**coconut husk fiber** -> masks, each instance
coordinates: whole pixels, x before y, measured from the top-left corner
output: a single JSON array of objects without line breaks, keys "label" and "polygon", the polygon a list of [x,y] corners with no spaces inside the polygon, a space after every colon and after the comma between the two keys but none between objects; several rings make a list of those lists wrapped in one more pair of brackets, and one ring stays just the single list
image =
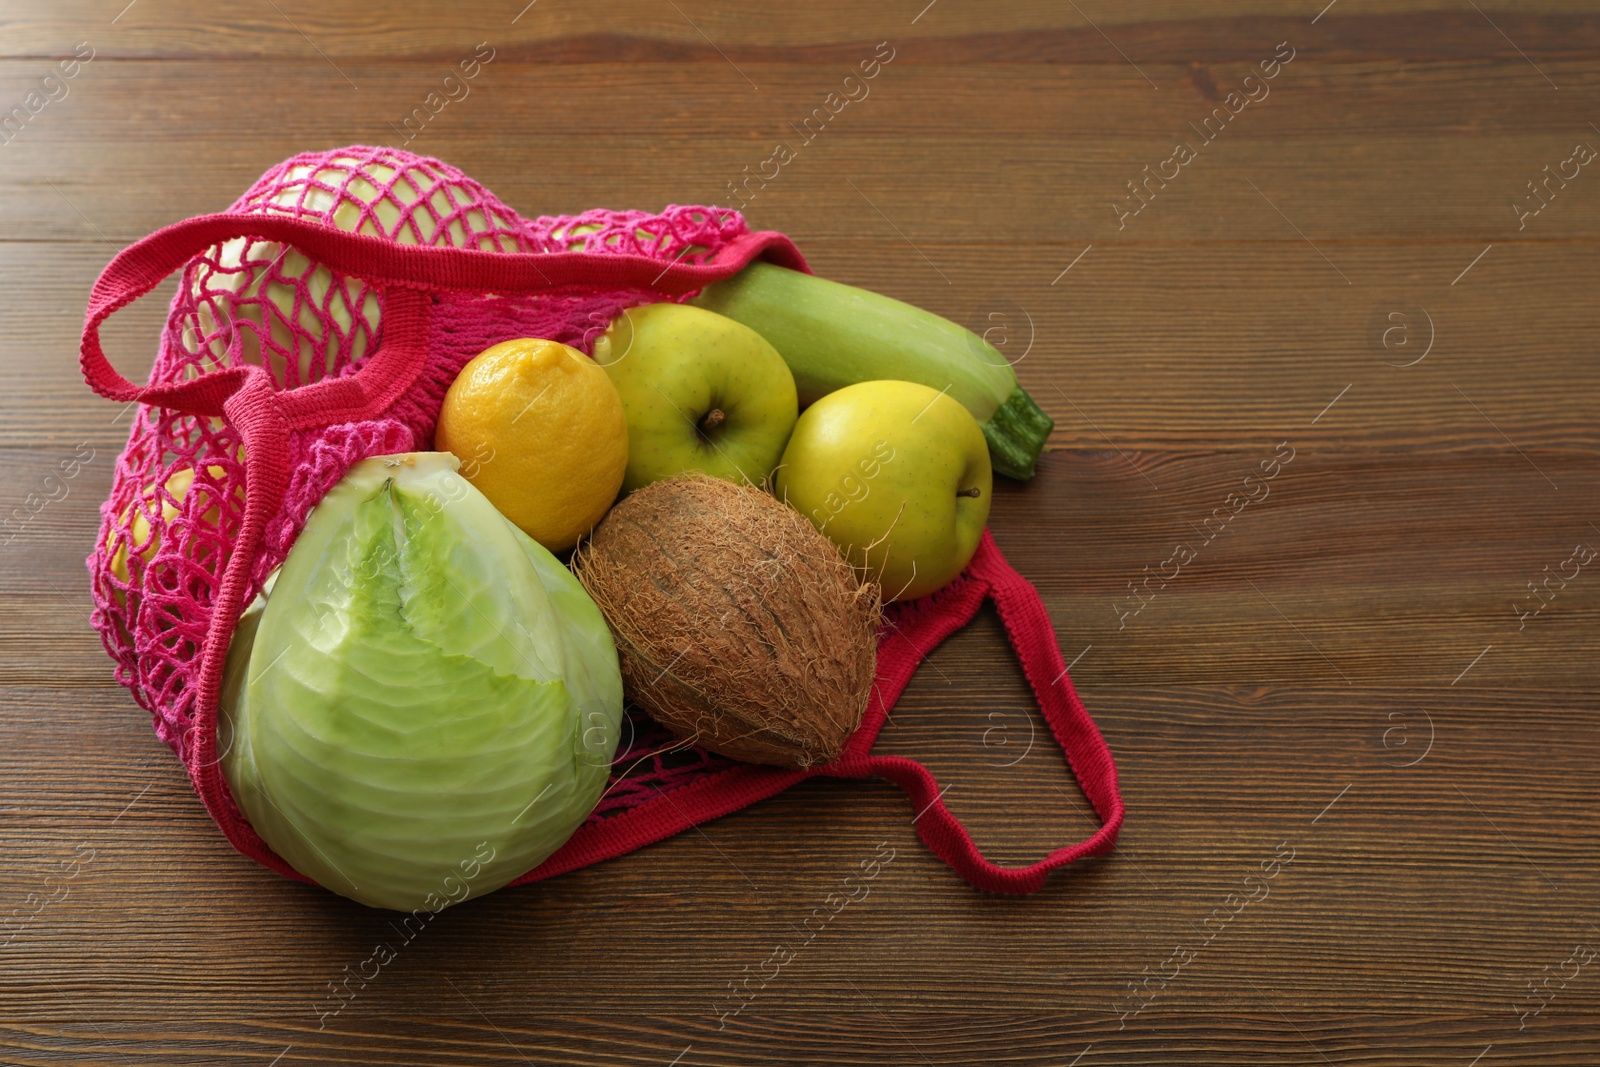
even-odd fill
[{"label": "coconut husk fiber", "polygon": [[694,473],[644,486],[616,505],[575,554],[572,567],[608,620],[617,644],[625,689],[630,699],[682,738],[733,759],[795,768],[833,761],[861,721],[875,674],[876,629],[882,603],[877,585],[862,582],[838,549],[803,516],[761,490]]}]

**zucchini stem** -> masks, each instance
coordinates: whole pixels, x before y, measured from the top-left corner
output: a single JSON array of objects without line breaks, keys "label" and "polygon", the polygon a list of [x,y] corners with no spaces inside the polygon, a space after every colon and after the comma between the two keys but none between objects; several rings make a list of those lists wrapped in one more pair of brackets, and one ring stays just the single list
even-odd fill
[{"label": "zucchini stem", "polygon": [[1054,426],[1054,421],[1019,384],[981,427],[990,449],[993,469],[1001,475],[1025,481],[1033,476],[1037,458]]}]

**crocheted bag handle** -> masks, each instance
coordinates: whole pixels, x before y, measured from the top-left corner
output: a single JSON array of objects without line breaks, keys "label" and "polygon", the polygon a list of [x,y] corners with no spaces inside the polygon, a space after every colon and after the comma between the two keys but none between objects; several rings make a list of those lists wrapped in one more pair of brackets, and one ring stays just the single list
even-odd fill
[{"label": "crocheted bag handle", "polygon": [[[906,757],[870,754],[881,718],[859,753],[853,744],[840,762],[837,773],[885,777],[906,790],[918,812],[913,821],[923,842],[973,886],[990,892],[1024,894],[1040,890],[1051,870],[1080,858],[1105,854],[1114,846],[1125,813],[1112,752],[1073,688],[1047,611],[1035,587],[1009,564],[986,529],[967,572],[973,579],[963,600],[944,621],[934,617],[933,644],[969,621],[985,597],[993,601],[1037,703],[1071,770],[1102,823],[1095,833],[1081,842],[1056,848],[1039,861],[1021,868],[1002,867],[985,858],[960,820],[947,807],[937,780],[921,763]],[[906,634],[896,634],[890,641],[905,641],[904,666],[894,665],[895,675],[903,668],[906,677],[930,647],[919,649]]]},{"label": "crocheted bag handle", "polygon": [[[1047,611],[1035,588],[1010,566],[986,529],[971,563],[956,581],[916,606],[879,646],[877,679],[862,724],[836,762],[803,771],[745,764],[734,766],[596,823],[585,824],[551,858],[512,884],[536,881],[613,858],[772,796],[811,776],[887,778],[907,792],[917,812],[911,820],[925,844],[973,887],[996,893],[1029,894],[1042,888],[1050,871],[1078,859],[1110,852],[1125,814],[1112,753],[1072,687]],[[919,761],[871,752],[892,708],[921,660],[944,639],[970,622],[986,598],[993,600],[1044,717],[1068,764],[1103,825],[1086,840],[1057,848],[1040,860],[1024,867],[1004,867],[986,859],[963,824],[946,806],[937,780]]]},{"label": "crocheted bag handle", "polygon": [[[221,403],[241,386],[251,367],[226,368],[187,382],[163,386],[136,386],[111,367],[100,342],[99,328],[111,314],[149,292],[206,248],[235,238],[252,237],[291,245],[327,267],[385,287],[386,295],[442,291],[481,293],[527,292],[573,285],[650,289],[678,296],[727,277],[759,254],[782,266],[808,271],[802,256],[785,235],[770,231],[744,234],[727,243],[708,263],[662,263],[646,255],[579,252],[509,253],[400,244],[382,238],[346,232],[304,219],[219,213],[171,224],[120,251],[102,272],[91,291],[79,357],[86,382],[100,395],[122,402],[137,400],[199,415],[221,415]],[[410,382],[393,387],[394,361],[383,358],[382,348],[353,374],[290,391],[305,396],[304,406],[322,408],[327,398],[355,413],[375,414],[385,407],[382,393],[367,395],[365,381],[383,382],[398,395]],[[386,330],[401,335],[402,344],[427,340],[408,330]],[[406,312],[422,311],[419,301],[400,295]],[[395,326],[417,326],[406,313]]]}]

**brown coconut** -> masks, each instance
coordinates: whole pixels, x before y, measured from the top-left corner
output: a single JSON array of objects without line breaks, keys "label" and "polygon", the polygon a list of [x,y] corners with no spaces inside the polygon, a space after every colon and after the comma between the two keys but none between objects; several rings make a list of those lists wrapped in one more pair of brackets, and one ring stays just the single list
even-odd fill
[{"label": "brown coconut", "polygon": [[695,474],[646,485],[615,506],[573,558],[573,568],[608,620],[618,648],[627,697],[684,739],[733,759],[802,769],[834,759],[861,722],[875,674],[875,634],[881,608],[878,587],[861,581],[837,548],[803,516],[759,489]]}]

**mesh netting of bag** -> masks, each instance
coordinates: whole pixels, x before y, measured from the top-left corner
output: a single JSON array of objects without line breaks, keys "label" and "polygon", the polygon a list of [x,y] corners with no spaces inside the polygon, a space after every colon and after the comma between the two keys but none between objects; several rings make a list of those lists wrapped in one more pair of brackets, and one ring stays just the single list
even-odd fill
[{"label": "mesh netting of bag", "polygon": [[[192,748],[201,660],[213,602],[242,520],[246,490],[243,440],[223,421],[140,405],[115,471],[90,569],[96,628],[116,665],[116,677],[151,715],[156,732],[183,759]],[[672,262],[704,262],[746,229],[737,212],[671,205],[661,213],[593,210],[574,216],[521,217],[455,167],[394,149],[359,146],[297,156],[269,170],[228,211],[241,217],[241,234],[252,216],[283,215],[402,243],[506,252],[636,254]],[[196,255],[183,270],[161,337],[149,382],[168,385],[241,364],[263,365],[281,390],[352,373],[382,344],[384,296],[380,290],[277,243],[241,235]],[[663,298],[652,290],[569,286],[533,294],[434,294],[428,361],[413,387],[377,419],[293,433],[288,442],[292,477],[282,505],[270,516],[245,596],[247,602],[290,549],[312,507],[353,463],[367,456],[429,448],[444,392],[464,363],[492,344],[525,335],[559,340],[585,352],[620,310]],[[631,712],[610,788],[594,819],[623,810],[653,795],[729,766],[722,757],[682,747],[643,717]]]}]

